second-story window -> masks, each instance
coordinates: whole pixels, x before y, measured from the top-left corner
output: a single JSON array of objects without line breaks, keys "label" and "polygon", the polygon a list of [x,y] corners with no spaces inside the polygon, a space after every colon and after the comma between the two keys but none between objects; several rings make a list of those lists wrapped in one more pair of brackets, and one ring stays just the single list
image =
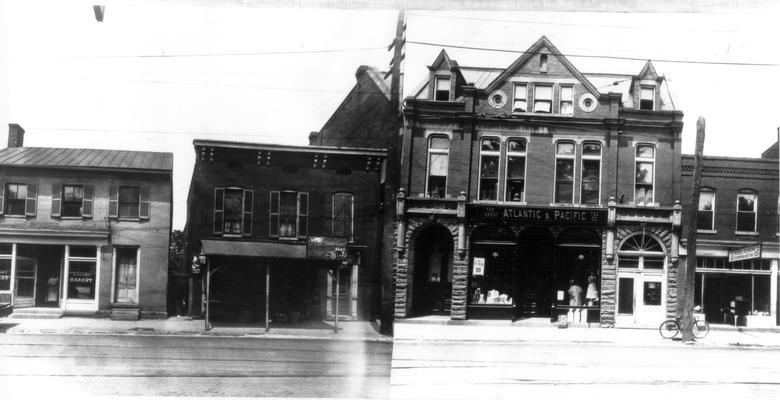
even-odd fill
[{"label": "second-story window", "polygon": [[554,203],[573,203],[574,185],[575,142],[563,141],[556,143],[556,157],[555,184]]},{"label": "second-story window", "polygon": [[506,178],[505,201],[521,202],[525,200],[524,194],[525,184],[524,186],[526,165],[527,143],[525,139],[509,139],[507,142],[507,155]]},{"label": "second-story window", "polygon": [[109,217],[114,218],[131,220],[146,219],[150,218],[151,199],[149,187],[137,186],[126,186],[111,186],[109,189]]},{"label": "second-story window", "polygon": [[714,225],[715,195],[715,191],[707,188],[701,188],[697,213],[697,230],[714,230]]},{"label": "second-story window", "polygon": [[534,85],[534,105],[533,112],[538,113],[552,113],[552,92],[553,94],[552,86],[548,85]]},{"label": "second-story window", "polygon": [[214,233],[228,235],[251,235],[252,230],[253,199],[254,191],[245,189],[232,187],[233,188],[215,188],[214,197]]},{"label": "second-story window", "polygon": [[640,94],[640,110],[654,110],[655,89],[652,87],[641,87]]},{"label": "second-story window", "polygon": [[581,190],[580,202],[583,204],[600,204],[600,175],[601,153],[601,143],[585,142],[582,146]]},{"label": "second-story window", "polygon": [[308,193],[304,192],[290,191],[272,191],[270,194],[270,210],[269,214],[270,236],[274,237],[292,239],[300,237],[306,237],[308,234]]},{"label": "second-story window", "polygon": [[635,162],[636,166],[635,171],[635,205],[639,206],[652,205],[654,201],[654,177],[655,155],[655,148],[650,145],[643,145],[641,144],[636,146]]},{"label": "second-story window", "polygon": [[559,113],[563,115],[573,115],[573,86],[561,86],[560,91],[560,96]]},{"label": "second-story window", "polygon": [[737,199],[737,219],[736,230],[740,232],[756,232],[757,230],[756,226],[757,208],[757,194],[751,191],[743,190],[738,192]]},{"label": "second-story window", "polygon": [[498,138],[487,138],[481,140],[480,165],[479,200],[498,200],[498,175],[499,171],[500,141]]},{"label": "second-story window", "polygon": [[37,211],[37,185],[32,184],[14,183],[8,183],[4,185],[0,183],[0,215],[13,216],[35,216]]},{"label": "second-story window", "polygon": [[354,206],[353,195],[348,193],[335,193],[333,197],[332,224],[332,236],[339,237],[345,237],[351,240],[353,239],[353,224]]},{"label": "second-story window", "polygon": [[514,84],[514,91],[513,112],[527,112],[527,84]]},{"label": "second-story window", "polygon": [[428,152],[428,170],[426,186],[426,193],[428,197],[444,198],[446,193],[447,174],[448,170],[449,148],[449,138],[442,136],[433,136],[429,139]]},{"label": "second-story window", "polygon": [[62,185],[62,206],[61,215],[65,217],[81,217],[84,197],[84,187],[81,185]]},{"label": "second-story window", "polygon": [[449,76],[436,76],[435,79],[435,89],[434,100],[439,101],[449,101],[450,96],[451,84]]}]

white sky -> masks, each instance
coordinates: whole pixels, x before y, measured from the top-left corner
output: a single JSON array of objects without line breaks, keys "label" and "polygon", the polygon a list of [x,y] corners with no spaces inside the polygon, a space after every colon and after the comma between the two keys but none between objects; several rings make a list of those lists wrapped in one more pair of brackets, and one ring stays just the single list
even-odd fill
[{"label": "white sky", "polygon": [[[361,63],[385,69],[391,57],[386,48],[395,34],[396,10],[297,9],[199,6],[202,2],[102,2],[107,5],[104,23],[96,23],[91,6],[96,1],[0,1],[0,147],[7,143],[7,123],[18,123],[26,130],[25,146],[85,147],[174,152],[174,229],[182,229],[186,219],[185,201],[194,160],[192,140],[198,138],[306,145],[309,131],[319,130],[354,84],[354,72]],[[682,151],[692,153],[697,115],[707,118],[706,155],[757,156],[777,139],[780,67],[734,66],[661,62],[657,59],[779,64],[777,8],[762,7],[714,13],[597,13],[408,11],[407,40],[523,51],[544,34],[565,54],[607,55],[653,59],[657,71],[669,79],[679,107],[685,114]],[[441,46],[407,45],[405,92],[412,90],[423,79]],[[521,54],[454,49],[447,52],[463,66],[506,67]],[[645,62],[569,57],[581,72],[638,73]],[[187,57],[145,57],[166,54]]]}]

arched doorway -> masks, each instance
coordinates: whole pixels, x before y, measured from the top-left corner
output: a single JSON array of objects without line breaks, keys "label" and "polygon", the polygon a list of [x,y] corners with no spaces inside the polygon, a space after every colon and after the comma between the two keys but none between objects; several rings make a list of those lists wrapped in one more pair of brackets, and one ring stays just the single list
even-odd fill
[{"label": "arched doorway", "polygon": [[422,229],[414,241],[412,293],[412,314],[417,316],[434,314],[449,315],[451,306],[452,278],[453,237],[449,230],[440,225],[432,225]]},{"label": "arched doorway", "polygon": [[529,227],[518,234],[518,269],[516,282],[518,293],[518,302],[517,315],[518,319],[536,317],[550,317],[552,303],[554,294],[555,283],[559,278],[556,267],[556,261],[554,249],[555,238],[547,227]]},{"label": "arched doorway", "polygon": [[627,237],[620,245],[618,251],[618,268],[616,325],[655,326],[665,318],[666,298],[667,289],[666,284],[666,248],[658,238],[645,232],[641,232]]}]

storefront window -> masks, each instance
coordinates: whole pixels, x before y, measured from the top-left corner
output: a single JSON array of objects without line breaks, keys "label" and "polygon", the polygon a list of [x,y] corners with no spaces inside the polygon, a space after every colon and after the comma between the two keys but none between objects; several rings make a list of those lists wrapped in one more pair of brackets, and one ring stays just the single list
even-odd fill
[{"label": "storefront window", "polygon": [[479,200],[498,200],[498,178],[499,166],[500,140],[496,138],[482,139],[481,145],[480,162],[480,181]]},{"label": "storefront window", "polygon": [[96,261],[70,261],[69,266],[68,299],[80,299],[95,300],[96,275]]}]

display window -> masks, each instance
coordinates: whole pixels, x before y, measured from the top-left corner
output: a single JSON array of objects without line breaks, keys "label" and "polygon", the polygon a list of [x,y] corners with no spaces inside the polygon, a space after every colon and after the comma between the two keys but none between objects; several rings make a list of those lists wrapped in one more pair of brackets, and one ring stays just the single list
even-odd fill
[{"label": "display window", "polygon": [[11,259],[4,259],[0,258],[0,291],[6,291],[10,290],[11,274]]},{"label": "display window", "polygon": [[514,304],[513,291],[512,248],[508,246],[500,246],[503,248],[474,248],[474,256],[472,260],[472,278],[470,286],[469,305],[502,306],[510,307]]}]

